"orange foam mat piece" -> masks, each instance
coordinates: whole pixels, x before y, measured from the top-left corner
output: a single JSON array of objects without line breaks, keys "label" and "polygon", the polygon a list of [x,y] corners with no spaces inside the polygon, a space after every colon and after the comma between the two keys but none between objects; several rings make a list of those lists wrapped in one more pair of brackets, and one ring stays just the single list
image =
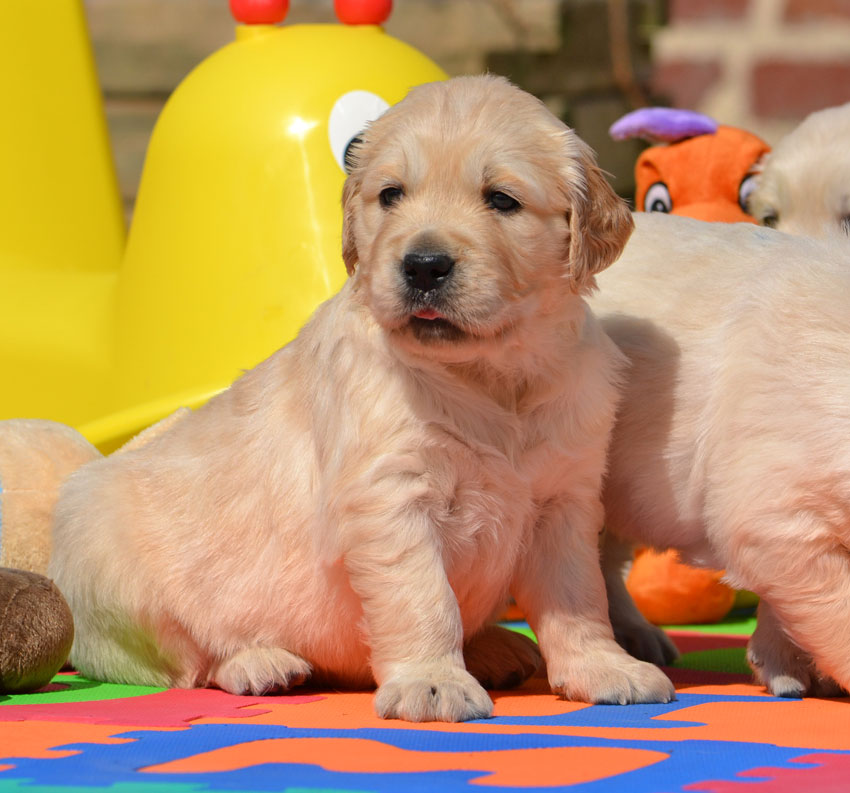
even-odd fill
[{"label": "orange foam mat piece", "polygon": [[480,771],[487,776],[474,780],[476,784],[509,787],[559,786],[576,784],[612,776],[648,766],[668,757],[666,753],[636,749],[590,747],[566,747],[508,750],[489,752],[425,752],[409,750],[367,739],[327,738],[292,738],[261,741],[227,747],[173,762],[141,769],[153,773],[188,773],[229,771],[269,763],[304,763],[317,765],[328,770],[349,773],[367,773],[379,767],[383,773],[418,772],[449,770]]}]

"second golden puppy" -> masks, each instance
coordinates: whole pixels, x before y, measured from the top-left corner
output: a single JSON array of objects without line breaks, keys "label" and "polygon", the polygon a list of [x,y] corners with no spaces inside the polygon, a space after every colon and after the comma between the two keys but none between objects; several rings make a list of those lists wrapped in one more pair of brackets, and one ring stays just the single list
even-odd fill
[{"label": "second golden puppy", "polygon": [[613,640],[596,549],[602,514],[599,495],[608,437],[615,413],[621,356],[599,327],[581,296],[620,252],[633,226],[628,212],[603,179],[588,148],[537,101],[499,78],[462,78],[420,87],[367,129],[344,190],[344,258],[351,276],[339,294],[321,306],[296,339],[206,405],[136,447],[87,466],[69,480],[59,502],[50,572],[70,602],[78,628],[71,661],[86,675],[119,682],[188,687],[214,685],[234,693],[285,690],[310,677],[326,685],[377,686],[377,713],[413,720],[460,720],[489,716],[493,703],[471,672],[496,686],[522,680],[537,662],[526,641],[489,624],[511,590],[538,635],[553,690],[569,699],[616,703],[669,701],[674,689],[661,671],[628,656]]}]

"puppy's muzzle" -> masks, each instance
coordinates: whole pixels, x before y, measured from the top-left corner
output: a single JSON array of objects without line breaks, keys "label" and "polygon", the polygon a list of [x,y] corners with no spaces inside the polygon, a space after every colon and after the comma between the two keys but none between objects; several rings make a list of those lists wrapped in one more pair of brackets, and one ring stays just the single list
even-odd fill
[{"label": "puppy's muzzle", "polygon": [[405,255],[402,261],[402,268],[405,280],[410,287],[422,293],[426,293],[443,288],[451,277],[455,264],[455,260],[445,252],[435,251],[414,251]]}]

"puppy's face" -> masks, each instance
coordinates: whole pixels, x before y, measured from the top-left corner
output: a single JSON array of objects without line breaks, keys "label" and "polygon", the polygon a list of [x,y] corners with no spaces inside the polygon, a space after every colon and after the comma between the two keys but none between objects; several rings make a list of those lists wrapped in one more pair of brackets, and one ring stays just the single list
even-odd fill
[{"label": "puppy's face", "polygon": [[541,103],[498,77],[463,78],[421,86],[370,126],[354,154],[355,164],[344,189],[344,259],[377,322],[399,342],[432,349],[481,347],[516,331],[541,312],[557,310],[568,296],[591,288],[594,274],[617,258],[632,229],[631,215],[602,177],[587,146],[545,109]]},{"label": "puppy's face", "polygon": [[850,131],[850,104],[813,113],[796,129],[780,142],[768,156],[747,205],[752,215],[763,225],[794,234],[822,238],[850,234],[850,158],[847,154],[846,141]]},{"label": "puppy's face", "polygon": [[792,234],[824,239],[840,235],[850,235],[850,162],[841,163],[842,153],[837,151],[830,153],[821,151],[804,161],[796,156],[793,162],[768,159],[765,172],[759,177],[759,186],[755,189],[748,202],[750,212],[760,224]]}]

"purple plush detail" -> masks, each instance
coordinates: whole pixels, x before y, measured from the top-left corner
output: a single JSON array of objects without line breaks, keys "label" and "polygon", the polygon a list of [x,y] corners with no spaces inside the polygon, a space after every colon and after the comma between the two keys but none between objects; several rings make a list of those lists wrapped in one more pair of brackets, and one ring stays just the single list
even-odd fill
[{"label": "purple plush detail", "polygon": [[616,140],[624,140],[634,138],[641,138],[653,143],[672,143],[692,137],[716,132],[718,125],[716,121],[705,115],[688,110],[660,107],[649,107],[632,111],[621,118],[610,127],[609,134]]}]

